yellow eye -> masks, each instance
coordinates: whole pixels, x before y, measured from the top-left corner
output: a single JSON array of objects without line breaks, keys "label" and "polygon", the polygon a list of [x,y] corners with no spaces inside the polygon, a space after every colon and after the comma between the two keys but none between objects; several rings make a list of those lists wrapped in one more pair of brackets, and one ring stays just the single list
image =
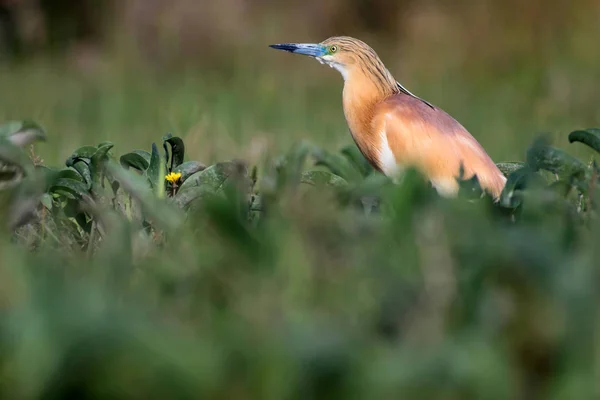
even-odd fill
[{"label": "yellow eye", "polygon": [[330,52],[333,53],[337,52],[338,48],[336,45],[334,45],[330,47]]}]

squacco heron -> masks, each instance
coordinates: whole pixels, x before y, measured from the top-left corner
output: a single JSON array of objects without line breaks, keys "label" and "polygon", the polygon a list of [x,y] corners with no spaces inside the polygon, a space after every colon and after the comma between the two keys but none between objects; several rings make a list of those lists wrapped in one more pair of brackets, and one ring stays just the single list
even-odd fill
[{"label": "squacco heron", "polygon": [[363,155],[375,169],[394,179],[401,177],[402,171],[412,166],[423,174],[441,196],[455,197],[459,189],[458,179],[462,164],[463,180],[476,176],[482,188],[497,201],[507,180],[477,140],[458,122],[443,110],[416,96],[398,83],[371,47],[357,39],[345,36],[335,36],[317,44],[274,44],[269,47],[315,58],[320,62],[338,70],[344,79],[343,98],[343,110],[352,137]]}]

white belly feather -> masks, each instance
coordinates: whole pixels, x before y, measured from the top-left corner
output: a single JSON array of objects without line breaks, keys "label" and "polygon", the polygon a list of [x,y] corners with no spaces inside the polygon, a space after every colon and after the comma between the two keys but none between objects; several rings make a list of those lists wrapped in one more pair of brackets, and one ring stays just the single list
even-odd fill
[{"label": "white belly feather", "polygon": [[392,178],[399,178],[402,172],[401,166],[397,164],[395,157],[389,145],[386,133],[384,129],[380,134],[381,139],[380,143],[379,154],[379,163],[384,174]]},{"label": "white belly feather", "polygon": [[[399,183],[402,178],[405,168],[397,162],[387,139],[387,135],[384,129],[380,134],[381,139],[379,151],[379,163],[384,174],[392,179],[394,182]],[[458,191],[458,182],[454,179],[434,179],[430,181],[432,185],[441,196],[448,197],[455,197]]]}]

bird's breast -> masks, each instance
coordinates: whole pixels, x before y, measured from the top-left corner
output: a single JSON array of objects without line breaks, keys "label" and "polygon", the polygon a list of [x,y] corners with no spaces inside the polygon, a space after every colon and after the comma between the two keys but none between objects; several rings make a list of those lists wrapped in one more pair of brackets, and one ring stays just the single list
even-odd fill
[{"label": "bird's breast", "polygon": [[374,168],[387,175],[395,167],[395,159],[384,132],[375,133],[370,127],[372,118],[369,118],[369,114],[355,108],[345,107],[345,116],[352,138],[363,155]]},{"label": "bird's breast", "polygon": [[386,127],[382,124],[373,124],[374,114],[373,109],[366,106],[362,106],[346,102],[344,106],[345,117],[352,137],[360,151],[373,167],[382,173],[391,177],[399,175],[402,169],[401,165],[399,165],[387,137]]}]

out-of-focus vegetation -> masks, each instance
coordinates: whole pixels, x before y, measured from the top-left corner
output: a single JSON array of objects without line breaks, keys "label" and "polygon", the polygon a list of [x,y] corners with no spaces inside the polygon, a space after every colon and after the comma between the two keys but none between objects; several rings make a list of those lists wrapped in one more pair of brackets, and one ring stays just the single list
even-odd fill
[{"label": "out-of-focus vegetation", "polygon": [[[116,155],[113,142],[78,148],[57,168],[43,164],[30,144],[47,136],[37,123],[14,121],[0,127],[2,252],[1,393],[8,398],[173,398],[430,398],[592,398],[597,392],[596,311],[599,256],[595,239],[599,229],[596,201],[600,193],[597,163],[588,164],[540,139],[527,150],[526,162],[499,163],[509,180],[497,204],[480,191],[476,179],[462,181],[461,195],[455,199],[441,199],[417,172],[409,170],[399,186],[373,170],[353,145],[332,153],[304,141],[259,169],[237,160],[209,164],[187,159],[184,140],[169,133],[150,147]],[[600,129],[572,131],[568,140],[600,152]]]},{"label": "out-of-focus vegetation", "polygon": [[[86,1],[0,0],[0,229],[0,391],[2,398],[138,398],[285,399],[290,398],[585,399],[598,397],[598,274],[598,167],[593,160],[600,148],[600,123],[599,1],[505,1],[319,1],[171,0]],[[414,92],[450,112],[474,134],[509,178],[499,203],[479,195],[477,182],[465,181],[459,199],[442,199],[413,170],[396,186],[370,168],[349,138],[341,107],[341,76],[311,60],[271,51],[267,44],[288,41],[318,41],[337,33],[359,37],[372,45],[398,80]]]}]

